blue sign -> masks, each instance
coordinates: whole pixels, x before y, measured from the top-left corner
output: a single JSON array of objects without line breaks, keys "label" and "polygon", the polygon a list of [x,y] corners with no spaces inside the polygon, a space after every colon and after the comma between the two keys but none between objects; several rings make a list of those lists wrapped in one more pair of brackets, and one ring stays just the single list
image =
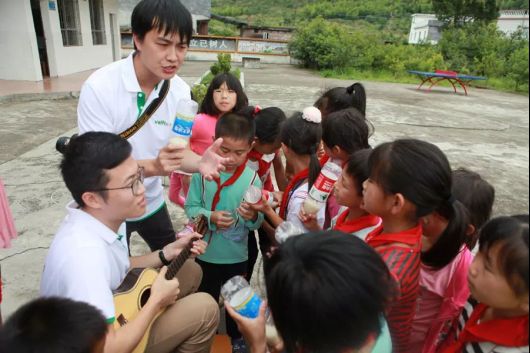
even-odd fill
[{"label": "blue sign", "polygon": [[48,4],[49,10],[54,11],[56,10],[56,5],[55,1],[50,0],[49,2],[48,0]]}]

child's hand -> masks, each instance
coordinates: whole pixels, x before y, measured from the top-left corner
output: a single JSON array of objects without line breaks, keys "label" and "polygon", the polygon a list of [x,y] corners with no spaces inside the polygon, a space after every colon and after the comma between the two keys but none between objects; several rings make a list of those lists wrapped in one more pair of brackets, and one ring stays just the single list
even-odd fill
[{"label": "child's hand", "polygon": [[315,214],[309,214],[305,213],[303,209],[301,209],[299,214],[299,218],[300,220],[309,231],[319,231],[323,230],[320,227],[318,223],[317,215]]},{"label": "child's hand", "polygon": [[252,210],[256,212],[258,212],[266,214],[271,211],[274,212],[274,209],[268,204],[266,199],[263,197],[261,202],[260,202],[256,204],[248,204],[248,207]]},{"label": "child's hand", "polygon": [[224,230],[230,228],[235,222],[235,221],[232,217],[230,212],[222,211],[216,211],[212,213],[211,218],[211,223],[212,223],[216,226],[218,230]]},{"label": "child's hand", "polygon": [[248,203],[244,202],[243,202],[239,208],[238,207],[237,211],[241,216],[244,220],[254,222],[257,220],[258,216],[258,211],[252,209]]},{"label": "child's hand", "polygon": [[276,208],[280,206],[282,202],[284,193],[285,192],[279,191],[275,192],[273,192],[273,196],[274,200],[273,204],[271,206],[272,208]]}]

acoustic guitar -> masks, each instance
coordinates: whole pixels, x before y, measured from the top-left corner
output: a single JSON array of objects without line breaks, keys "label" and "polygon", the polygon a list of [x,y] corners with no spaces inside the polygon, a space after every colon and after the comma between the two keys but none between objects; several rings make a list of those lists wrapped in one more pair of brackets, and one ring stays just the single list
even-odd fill
[{"label": "acoustic guitar", "polygon": [[[121,285],[114,291],[114,302],[116,314],[115,317],[114,328],[118,329],[136,318],[142,308],[146,305],[151,293],[151,287],[159,273],[158,270],[150,268],[136,268],[129,271]],[[173,279],[191,255],[191,251],[193,244],[199,238],[192,238],[189,243],[171,263],[168,268],[165,278],[169,280]],[[144,353],[147,345],[151,328],[153,323],[163,311],[154,318],[138,345],[132,353]],[[204,236],[208,230],[208,223],[206,217],[202,215],[194,221],[194,231]]]}]

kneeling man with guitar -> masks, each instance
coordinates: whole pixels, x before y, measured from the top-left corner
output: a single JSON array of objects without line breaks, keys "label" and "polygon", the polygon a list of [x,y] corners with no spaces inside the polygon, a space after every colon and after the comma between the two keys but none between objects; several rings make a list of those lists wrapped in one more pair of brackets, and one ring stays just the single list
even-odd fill
[{"label": "kneeling man with guitar", "polygon": [[[137,257],[129,257],[124,224],[125,220],[143,215],[146,206],[143,171],[132,157],[130,143],[116,135],[102,132],[89,132],[70,141],[61,164],[62,176],[75,201],[67,207],[68,214],[56,235],[48,253],[41,282],[41,295],[65,297],[92,304],[104,314],[109,325],[104,353],[130,353],[209,352],[219,321],[219,306],[209,295],[202,293],[192,294],[198,287],[202,278],[200,269],[193,260],[186,261],[190,255],[199,255],[205,253],[206,245],[200,233],[193,233],[166,246],[160,251]],[[204,222],[197,222],[197,231],[204,231]]]}]

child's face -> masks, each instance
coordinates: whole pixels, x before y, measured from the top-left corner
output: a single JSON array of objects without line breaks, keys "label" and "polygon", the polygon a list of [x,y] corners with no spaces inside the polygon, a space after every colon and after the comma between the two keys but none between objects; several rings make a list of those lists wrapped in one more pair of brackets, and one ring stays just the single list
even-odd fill
[{"label": "child's face", "polygon": [[528,293],[519,298],[510,286],[500,269],[498,261],[501,244],[497,244],[492,247],[487,254],[479,252],[475,258],[469,270],[468,281],[472,296],[478,301],[494,309],[505,311],[517,311],[522,310],[528,312]]},{"label": "child's face", "polygon": [[232,111],[235,108],[237,100],[237,95],[236,91],[229,89],[226,83],[223,83],[218,89],[214,90],[213,97],[216,108],[220,111],[221,115],[225,114]]},{"label": "child's face", "polygon": [[247,156],[254,144],[250,144],[248,140],[237,140],[233,138],[229,137],[224,137],[223,142],[220,148],[219,153],[221,157],[228,159],[228,163],[226,166],[226,171],[231,172],[235,171],[239,167],[247,162]]},{"label": "child's face", "polygon": [[387,195],[381,185],[377,183],[371,179],[367,179],[363,184],[363,206],[364,210],[371,214],[376,215],[382,217],[389,213],[393,206],[393,198]]},{"label": "child's face", "polygon": [[338,160],[342,162],[347,161],[349,157],[348,153],[344,152],[340,147],[336,146],[332,148],[328,147],[324,142],[324,149],[326,153],[330,158],[334,160]]},{"label": "child's face", "polygon": [[335,186],[334,195],[339,205],[347,207],[351,209],[358,209],[362,207],[363,201],[363,197],[358,192],[358,183],[355,178],[352,177],[347,174],[346,170],[343,170],[342,174]]},{"label": "child's face", "polygon": [[269,155],[275,153],[281,148],[281,144],[280,142],[276,143],[272,143],[266,144],[262,143],[257,139],[255,142],[254,146],[254,150],[264,155]]}]

